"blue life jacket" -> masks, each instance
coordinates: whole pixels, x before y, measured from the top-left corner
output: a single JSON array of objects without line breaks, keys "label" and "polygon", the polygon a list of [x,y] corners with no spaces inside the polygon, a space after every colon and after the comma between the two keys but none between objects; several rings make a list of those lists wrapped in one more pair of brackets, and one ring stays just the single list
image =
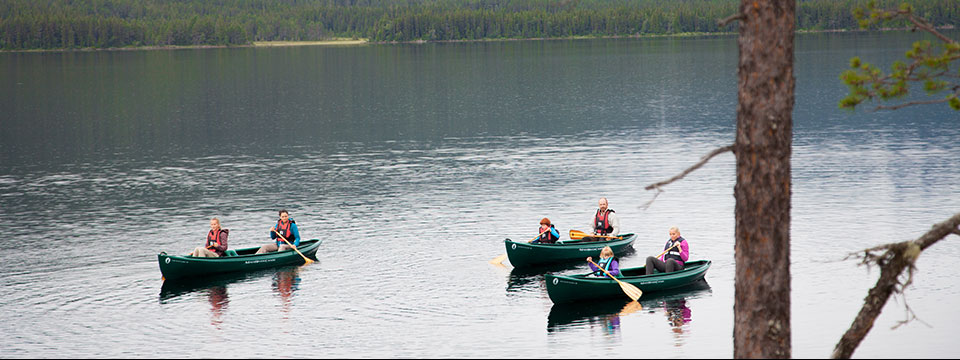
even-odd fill
[{"label": "blue life jacket", "polygon": [[[597,262],[598,267],[609,272],[610,270],[610,266],[616,257],[612,256],[606,259],[600,258]],[[594,275],[601,277],[607,277],[606,273],[599,269],[594,272]]]}]

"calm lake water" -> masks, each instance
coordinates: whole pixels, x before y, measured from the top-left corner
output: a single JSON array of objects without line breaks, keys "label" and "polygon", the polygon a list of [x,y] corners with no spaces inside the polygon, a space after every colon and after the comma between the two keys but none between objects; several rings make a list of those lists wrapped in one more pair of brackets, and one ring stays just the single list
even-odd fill
[{"label": "calm lake water", "polygon": [[[737,49],[734,36],[679,39],[630,39],[75,53],[0,53],[0,231],[0,357],[508,357],[731,358],[734,286],[734,156],[728,152],[665,190],[647,209],[642,206],[654,197],[644,186],[674,176],[710,151],[734,141]],[[960,115],[943,105],[908,108],[893,112],[841,111],[836,104],[847,90],[837,77],[854,55],[882,65],[898,60],[919,34],[799,34],[796,45],[791,262],[793,356],[827,358],[879,275],[844,256],[883,243],[914,239],[960,210]],[[624,299],[555,307],[547,295],[542,275],[487,264],[504,251],[503,238],[532,239],[540,217],[550,217],[562,233],[586,229],[602,195],[621,218],[623,231],[640,233],[634,253],[621,258],[622,266],[638,266],[662,249],[669,226],[678,226],[691,245],[692,258],[713,260],[705,282],[684,291],[643,295],[643,310],[622,314]],[[924,252],[907,296],[890,302],[854,357],[953,358],[960,354],[953,340],[960,327],[960,280],[946,264],[960,257],[955,235]],[[263,245],[279,208],[289,209],[304,239],[324,238],[315,264],[218,277],[196,284],[163,286],[155,254],[185,252],[201,244],[210,217],[219,216],[234,248]],[[544,271],[585,273],[581,263]],[[921,320],[890,329],[908,316],[904,304]]]}]

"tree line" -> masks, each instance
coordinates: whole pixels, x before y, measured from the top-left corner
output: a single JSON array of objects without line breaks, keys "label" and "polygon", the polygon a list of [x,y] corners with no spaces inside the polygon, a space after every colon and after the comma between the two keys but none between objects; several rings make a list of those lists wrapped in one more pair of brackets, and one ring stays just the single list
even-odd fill
[{"label": "tree line", "polygon": [[[735,0],[433,0],[91,0],[5,0],[0,3],[0,50],[101,48],[135,46],[205,45],[240,45],[258,41],[314,41],[335,38],[364,38],[377,42],[384,42],[573,37],[580,36],[626,36],[666,34],[736,32],[736,23],[722,28],[716,21],[736,12],[739,1]],[[799,30],[856,29],[858,25],[850,11],[867,0],[797,0],[796,23]],[[935,25],[946,25],[960,17],[960,2],[953,0],[914,0],[915,12]]]}]

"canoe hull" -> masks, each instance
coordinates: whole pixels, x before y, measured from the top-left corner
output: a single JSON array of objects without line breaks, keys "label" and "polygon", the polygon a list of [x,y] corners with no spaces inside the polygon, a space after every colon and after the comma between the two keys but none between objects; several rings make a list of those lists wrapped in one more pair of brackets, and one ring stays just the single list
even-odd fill
[{"label": "canoe hull", "polygon": [[[205,258],[166,254],[162,252],[158,255],[158,262],[163,278],[168,280],[172,279],[195,278],[214,274],[249,271],[280,266],[304,264],[304,259],[297,252],[292,250],[256,255],[255,253],[260,247],[237,249],[237,256],[227,256],[215,258]],[[309,258],[316,259],[315,254],[323,240],[313,239],[300,242],[299,251]]]},{"label": "canoe hull", "polygon": [[624,234],[622,239],[594,242],[568,242],[564,244],[533,244],[525,242],[518,242],[508,239],[504,240],[507,254],[511,264],[516,268],[540,266],[573,261],[582,261],[589,256],[597,258],[603,247],[610,246],[617,257],[632,249],[632,245],[637,238],[637,234]]},{"label": "canoe hull", "polygon": [[[619,284],[614,280],[606,277],[602,278],[586,274],[568,276],[562,275],[546,274],[545,277],[548,294],[550,298],[555,304],[598,299],[615,298],[629,299]],[[709,260],[687,261],[685,270],[668,273],[660,273],[649,275],[640,275],[645,273],[645,267],[621,269],[624,276],[618,280],[634,285],[645,293],[682,288],[703,279],[712,262]]]}]

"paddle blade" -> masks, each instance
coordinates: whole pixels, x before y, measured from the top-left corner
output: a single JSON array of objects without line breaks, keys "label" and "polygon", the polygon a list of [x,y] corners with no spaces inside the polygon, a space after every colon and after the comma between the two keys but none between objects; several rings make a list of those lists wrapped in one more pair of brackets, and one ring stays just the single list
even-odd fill
[{"label": "paddle blade", "polygon": [[503,254],[489,261],[490,264],[494,264],[495,265],[500,264],[507,258],[507,254]]},{"label": "paddle blade", "polygon": [[589,235],[581,231],[575,230],[571,230],[570,229],[569,234],[570,239],[574,240],[578,240],[583,238],[584,237]]},{"label": "paddle blade", "polygon": [[624,293],[634,301],[637,301],[642,295],[642,291],[634,285],[624,282],[618,281]]},{"label": "paddle blade", "polygon": [[641,310],[643,309],[642,305],[637,301],[632,301],[624,306],[619,314],[620,316],[624,316]]}]

